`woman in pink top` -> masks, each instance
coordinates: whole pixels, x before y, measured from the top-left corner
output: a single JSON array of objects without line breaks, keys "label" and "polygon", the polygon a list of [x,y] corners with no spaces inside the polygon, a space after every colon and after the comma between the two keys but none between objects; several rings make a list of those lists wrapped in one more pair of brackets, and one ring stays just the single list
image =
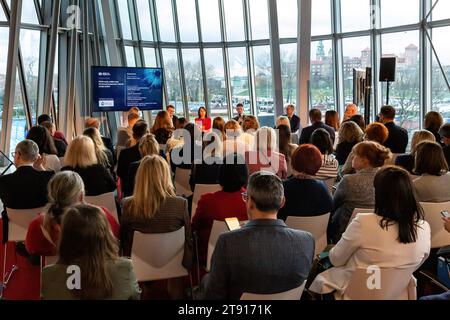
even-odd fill
[{"label": "woman in pink top", "polygon": [[277,175],[282,179],[287,179],[287,166],[285,156],[277,151],[276,141],[277,141],[276,133],[274,129],[267,127],[262,127],[256,132],[253,151],[246,152],[246,160],[249,176],[255,172],[262,171],[266,171]]}]

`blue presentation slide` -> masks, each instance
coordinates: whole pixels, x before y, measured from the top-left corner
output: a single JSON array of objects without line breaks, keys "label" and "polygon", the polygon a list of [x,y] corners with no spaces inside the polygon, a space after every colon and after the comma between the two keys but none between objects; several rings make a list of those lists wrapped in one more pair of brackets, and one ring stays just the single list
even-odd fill
[{"label": "blue presentation slide", "polygon": [[93,108],[93,112],[114,111],[126,111],[133,107],[137,107],[142,110],[158,110],[162,109],[162,96],[163,70],[160,68],[136,68],[114,67],[92,67]]}]

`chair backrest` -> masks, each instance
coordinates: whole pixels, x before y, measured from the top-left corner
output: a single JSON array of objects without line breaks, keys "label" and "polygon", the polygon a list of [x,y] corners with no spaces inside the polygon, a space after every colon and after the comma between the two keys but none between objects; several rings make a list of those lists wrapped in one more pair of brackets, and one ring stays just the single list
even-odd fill
[{"label": "chair backrest", "polygon": [[364,268],[357,268],[354,272],[351,280],[343,295],[343,299],[350,300],[417,300],[416,285],[416,280],[413,276],[414,269],[412,268],[407,269],[387,268],[372,269]]},{"label": "chair backrest", "polygon": [[191,219],[193,219],[194,215],[195,215],[198,203],[198,202],[203,194],[213,192],[219,191],[223,188],[218,184],[196,184],[195,186],[193,198],[192,202]]},{"label": "chair backrest", "polygon": [[310,232],[314,236],[315,242],[315,254],[320,253],[327,245],[327,230],[330,214],[331,213],[327,213],[319,216],[304,217],[288,216],[286,220],[286,225],[291,228],[305,231]]},{"label": "chair backrest", "polygon": [[136,231],[134,233],[131,258],[135,274],[138,281],[147,281],[174,278],[188,275],[188,271],[182,266],[184,252],[185,236],[185,231],[183,227],[173,232],[154,234],[146,234]]},{"label": "chair backrest", "polygon": [[348,225],[350,224],[353,219],[358,215],[356,214],[363,213],[374,213],[375,211],[375,209],[373,208],[355,208],[349,220]]},{"label": "chair backrest", "polygon": [[226,221],[220,221],[214,220],[208,242],[207,255],[207,260],[206,271],[209,271],[211,266],[211,260],[215,247],[215,246],[220,235],[225,232],[228,232],[228,228],[225,222]]},{"label": "chair backrest", "polygon": [[301,297],[305,287],[306,281],[304,281],[301,286],[298,287],[291,290],[279,293],[271,294],[259,294],[247,293],[243,293],[240,299],[241,300],[300,300]]},{"label": "chair backrest", "polygon": [[95,196],[87,196],[85,197],[85,201],[90,204],[97,206],[101,206],[106,208],[119,223],[117,210],[114,193],[110,192],[111,193],[107,193]]},{"label": "chair backrest", "polygon": [[40,208],[24,209],[14,209],[6,208],[7,215],[9,220],[8,227],[8,241],[24,241],[27,233],[28,227],[32,220],[35,219],[38,214],[44,211],[45,207],[38,207]]},{"label": "chair backrest", "polygon": [[427,202],[420,202],[424,212],[425,220],[429,223],[431,231],[431,248],[438,248],[450,245],[450,234],[444,228],[444,224],[442,218],[441,211],[450,211],[450,202],[435,203]]},{"label": "chair backrest", "polygon": [[176,193],[177,196],[183,196],[188,197],[192,195],[193,193],[190,188],[189,180],[190,178],[191,170],[189,169],[185,169],[176,167],[175,176],[174,181]]}]

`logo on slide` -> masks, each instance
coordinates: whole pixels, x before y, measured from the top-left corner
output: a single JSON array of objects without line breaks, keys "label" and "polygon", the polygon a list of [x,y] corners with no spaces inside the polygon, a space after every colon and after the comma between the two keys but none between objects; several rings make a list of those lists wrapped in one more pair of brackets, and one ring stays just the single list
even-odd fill
[{"label": "logo on slide", "polygon": [[99,102],[99,107],[114,107],[114,99],[100,99]]}]

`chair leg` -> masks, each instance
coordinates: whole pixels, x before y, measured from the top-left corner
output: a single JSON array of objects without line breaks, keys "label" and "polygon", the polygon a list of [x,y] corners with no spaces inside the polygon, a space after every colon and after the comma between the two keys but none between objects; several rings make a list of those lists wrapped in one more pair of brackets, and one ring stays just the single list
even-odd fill
[{"label": "chair leg", "polygon": [[6,268],[7,252],[7,241],[4,245],[4,254],[3,252],[4,256],[2,277],[2,281],[3,285],[5,282],[6,272]]}]

